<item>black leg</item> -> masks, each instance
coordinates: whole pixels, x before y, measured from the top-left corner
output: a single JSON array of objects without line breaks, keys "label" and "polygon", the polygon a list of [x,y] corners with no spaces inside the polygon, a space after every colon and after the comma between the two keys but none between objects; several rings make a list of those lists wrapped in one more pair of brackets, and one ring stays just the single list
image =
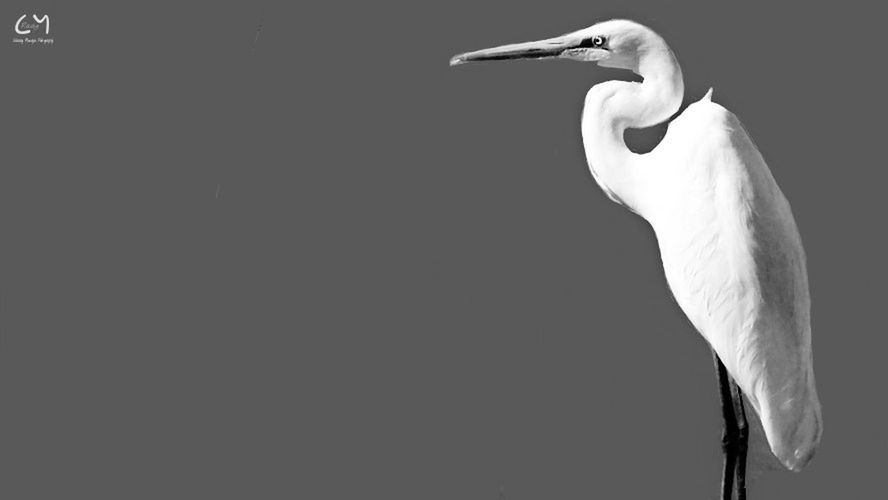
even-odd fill
[{"label": "black leg", "polygon": [[722,438],[722,447],[724,455],[724,464],[722,477],[721,500],[731,500],[733,489],[733,483],[736,466],[736,439],[738,430],[734,412],[734,405],[731,386],[733,382],[730,378],[725,367],[713,349],[713,356],[719,384],[719,392],[724,423],[724,428]]},{"label": "black leg", "polygon": [[745,500],[746,496],[745,475],[746,477],[746,462],[748,443],[748,426],[745,414],[742,393],[733,378],[731,381],[731,394],[737,429],[736,440],[736,454],[737,458],[736,467],[736,500]]}]

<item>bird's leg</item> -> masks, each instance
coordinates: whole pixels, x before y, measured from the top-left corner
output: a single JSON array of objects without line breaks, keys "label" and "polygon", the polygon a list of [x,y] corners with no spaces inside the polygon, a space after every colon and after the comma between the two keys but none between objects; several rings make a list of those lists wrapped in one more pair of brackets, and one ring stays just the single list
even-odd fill
[{"label": "bird's leg", "polygon": [[731,382],[731,394],[736,424],[736,481],[735,485],[736,489],[736,500],[745,500],[746,496],[746,487],[745,483],[747,450],[748,446],[748,426],[745,414],[742,394],[736,382],[732,379]]},{"label": "bird's leg", "polygon": [[713,357],[719,383],[719,392],[724,424],[722,439],[722,448],[724,456],[724,464],[722,478],[721,500],[731,500],[733,489],[733,483],[736,465],[737,422],[735,418],[731,386],[733,382],[730,378],[725,367],[713,349]]}]

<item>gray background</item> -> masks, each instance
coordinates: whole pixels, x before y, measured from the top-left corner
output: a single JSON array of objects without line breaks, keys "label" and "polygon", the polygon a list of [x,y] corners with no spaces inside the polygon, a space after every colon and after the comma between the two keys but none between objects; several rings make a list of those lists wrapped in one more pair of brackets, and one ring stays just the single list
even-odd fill
[{"label": "gray background", "polygon": [[[607,200],[586,170],[579,132],[580,106],[590,85],[626,74],[571,62],[517,62],[448,68],[447,59],[456,52],[557,35],[618,15],[646,23],[666,37],[684,66],[688,103],[715,87],[715,99],[741,116],[792,203],[808,252],[813,302],[815,363],[826,428],[818,456],[803,473],[765,472],[752,486],[752,499],[877,498],[888,465],[884,309],[884,21],[866,2],[815,3],[574,1],[522,2],[499,0],[437,2],[141,2],[4,2],[0,10],[3,104],[0,269],[0,495],[4,498],[399,498],[408,499],[715,498],[720,467],[720,419],[709,351],[669,297],[651,229],[640,219]],[[22,47],[11,44],[14,19],[33,10],[50,14],[53,47]],[[657,141],[657,131],[630,138],[641,151]],[[251,51],[261,11],[265,25]]]}]

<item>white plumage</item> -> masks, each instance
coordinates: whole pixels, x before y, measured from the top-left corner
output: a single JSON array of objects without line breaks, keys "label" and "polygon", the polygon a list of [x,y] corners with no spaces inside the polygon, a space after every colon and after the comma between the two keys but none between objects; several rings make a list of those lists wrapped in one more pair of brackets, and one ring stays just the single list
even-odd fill
[{"label": "white plumage", "polygon": [[804,250],[790,207],[758,150],[733,114],[711,100],[711,91],[672,121],[661,143],[648,154],[636,154],[627,149],[622,135],[627,128],[645,128],[667,120],[679,109],[684,93],[682,74],[676,58],[661,37],[648,28],[627,20],[612,20],[556,38],[477,51],[455,57],[450,64],[481,60],[555,57],[597,62],[602,66],[630,69],[643,77],[643,82],[608,81],[592,87],[587,96],[582,121],[582,135],[591,173],[608,196],[648,220],[656,233],[666,278],[680,307],[713,349],[755,409],[773,453],[788,469],[799,470],[810,460],[821,438],[821,411],[815,387],[812,360],[809,293]]},{"label": "white plumage", "polygon": [[699,142],[663,169],[670,182],[663,187],[683,186],[670,196],[661,197],[648,219],[656,231],[667,280],[680,306],[700,333],[705,337],[752,404],[761,421],[773,453],[791,470],[798,470],[810,460],[820,440],[821,426],[820,407],[815,388],[811,350],[810,305],[804,250],[789,206],[762,158],[735,116],[717,104],[704,100],[694,104],[671,125],[663,146],[677,145],[694,136]]}]

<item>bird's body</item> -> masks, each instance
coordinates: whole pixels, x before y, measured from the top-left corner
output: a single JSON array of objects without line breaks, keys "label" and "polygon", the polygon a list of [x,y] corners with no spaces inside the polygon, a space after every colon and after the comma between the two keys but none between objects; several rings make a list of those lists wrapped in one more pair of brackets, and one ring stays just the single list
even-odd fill
[{"label": "bird's body", "polygon": [[[773,452],[787,467],[798,471],[810,458],[820,439],[820,407],[815,388],[811,356],[810,305],[804,249],[788,203],[765,163],[735,116],[724,108],[705,99],[690,106],[670,127],[661,144],[641,160],[658,173],[646,177],[659,195],[648,199],[648,204],[640,214],[648,220],[656,234],[667,282],[684,313],[717,353],[758,414]],[[692,147],[681,147],[692,137]]]},{"label": "bird's body", "polygon": [[680,107],[684,92],[682,74],[676,58],[661,37],[647,28],[631,21],[613,20],[557,38],[478,51],[453,58],[454,64],[471,60],[556,57],[598,62],[602,66],[630,69],[644,78],[642,82],[607,81],[592,87],[586,98],[582,121],[582,133],[590,171],[607,195],[647,220],[655,231],[667,281],[680,307],[715,352],[758,415],[773,454],[789,469],[798,470],[810,460],[819,442],[821,431],[820,406],[814,385],[810,323],[810,303],[805,257],[799,233],[788,203],[755,145],[734,115],[711,100],[711,92],[672,121],[663,140],[648,154],[636,154],[627,148],[622,136],[627,128],[645,128],[668,120]]}]

